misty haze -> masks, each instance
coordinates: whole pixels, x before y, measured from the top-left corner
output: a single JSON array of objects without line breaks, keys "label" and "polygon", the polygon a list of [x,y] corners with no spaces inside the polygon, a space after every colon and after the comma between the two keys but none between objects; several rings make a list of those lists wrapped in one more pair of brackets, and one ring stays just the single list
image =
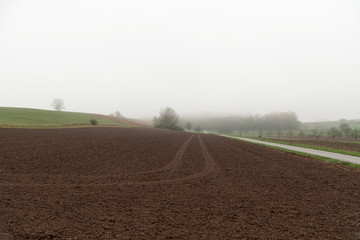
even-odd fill
[{"label": "misty haze", "polygon": [[189,0],[177,1],[153,0],[116,1],[74,0],[49,1],[44,0],[0,0],[0,240],[47,239],[346,239],[360,239],[360,68],[360,0],[250,1]]},{"label": "misty haze", "polygon": [[360,86],[359,58],[360,52],[360,4],[356,1],[303,1],[299,2],[279,1],[183,1],[179,2],[159,1],[136,1],[126,2],[108,1],[101,3],[94,1],[4,1],[0,1],[0,69],[1,89],[0,106],[51,109],[49,103],[55,98],[65,99],[67,111],[106,114],[118,110],[125,116],[132,118],[151,118],[157,114],[160,108],[167,106],[173,107],[180,115],[213,114],[219,115],[264,114],[276,111],[295,111],[301,121],[307,122],[359,118],[360,102],[358,98]]}]

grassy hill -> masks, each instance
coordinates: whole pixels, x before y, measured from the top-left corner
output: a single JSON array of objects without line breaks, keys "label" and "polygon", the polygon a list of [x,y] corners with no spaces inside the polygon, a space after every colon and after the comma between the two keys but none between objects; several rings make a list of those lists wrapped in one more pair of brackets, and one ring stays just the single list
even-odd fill
[{"label": "grassy hill", "polygon": [[98,122],[98,126],[108,126],[131,127],[142,127],[147,126],[127,119],[119,118],[97,114],[82,113],[72,112],[63,112],[46,110],[23,108],[16,108],[0,107],[0,127],[10,127],[33,128],[47,128],[70,127],[82,127],[90,126],[90,120],[95,118]]}]

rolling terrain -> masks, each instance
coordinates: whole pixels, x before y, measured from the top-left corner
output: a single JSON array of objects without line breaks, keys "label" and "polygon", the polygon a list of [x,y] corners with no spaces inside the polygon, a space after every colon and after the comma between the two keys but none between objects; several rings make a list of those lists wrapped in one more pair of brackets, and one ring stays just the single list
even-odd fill
[{"label": "rolling terrain", "polygon": [[97,120],[99,126],[105,126],[134,127],[142,126],[141,127],[147,126],[142,123],[136,122],[136,120],[131,120],[123,118],[117,118],[109,116],[97,114],[81,113],[74,112],[56,111],[45,110],[24,108],[16,108],[0,107],[0,127],[35,128],[58,128],[75,127],[90,126],[90,120],[93,119]]}]

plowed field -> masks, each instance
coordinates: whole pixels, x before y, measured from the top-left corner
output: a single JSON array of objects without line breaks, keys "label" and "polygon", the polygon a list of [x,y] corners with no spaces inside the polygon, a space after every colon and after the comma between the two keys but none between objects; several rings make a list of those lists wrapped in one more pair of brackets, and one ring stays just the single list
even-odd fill
[{"label": "plowed field", "polygon": [[220,239],[360,239],[360,170],[349,168],[268,148],[217,136],[176,132],[152,129],[88,128],[82,129],[37,130],[13,129],[0,129],[0,239]]}]

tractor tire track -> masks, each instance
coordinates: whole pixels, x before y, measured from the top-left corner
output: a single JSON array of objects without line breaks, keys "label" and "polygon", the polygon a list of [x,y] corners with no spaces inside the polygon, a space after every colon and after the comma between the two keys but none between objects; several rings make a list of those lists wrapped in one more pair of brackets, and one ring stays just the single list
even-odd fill
[{"label": "tractor tire track", "polygon": [[[216,164],[213,158],[210,154],[200,134],[197,134],[197,138],[199,142],[202,157],[204,158],[205,164],[204,168],[200,172],[196,172],[190,175],[172,178],[172,174],[180,170],[180,166],[185,152],[194,135],[191,135],[180,148],[171,162],[163,167],[159,169],[141,172],[125,174],[104,175],[100,176],[92,176],[91,182],[82,182],[85,180],[80,178],[76,179],[67,179],[68,183],[61,183],[57,182],[47,183],[0,183],[0,186],[15,187],[78,187],[117,186],[115,187],[128,186],[155,185],[160,184],[169,184],[187,181],[191,181],[195,179],[206,177],[216,170]],[[119,182],[119,177],[135,175],[151,175],[154,174],[161,174],[154,177],[159,179],[152,180],[130,179],[132,180],[122,179]],[[101,180],[106,180],[108,181],[107,183],[97,182]],[[107,180],[111,180],[111,183]]]}]

